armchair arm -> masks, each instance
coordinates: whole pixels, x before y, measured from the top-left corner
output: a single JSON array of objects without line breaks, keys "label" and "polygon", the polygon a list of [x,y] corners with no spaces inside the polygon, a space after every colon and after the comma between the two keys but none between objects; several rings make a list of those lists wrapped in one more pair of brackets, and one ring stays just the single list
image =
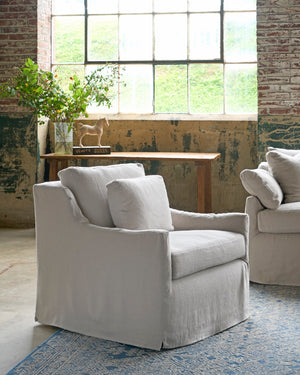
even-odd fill
[{"label": "armchair arm", "polygon": [[250,238],[254,237],[255,236],[259,233],[258,226],[258,214],[261,210],[265,209],[264,208],[257,197],[253,196],[248,196],[246,200],[245,211],[249,216],[249,234]]},{"label": "armchair arm", "polygon": [[204,214],[183,211],[171,209],[172,220],[175,230],[195,230],[199,229],[216,230],[220,230],[236,232],[240,233],[246,236],[248,235],[248,219],[247,214],[241,213]]},{"label": "armchair arm", "polygon": [[[113,340],[156,349],[160,349],[162,341],[163,312],[166,299],[170,292],[171,284],[171,257],[168,242],[168,232],[161,230],[134,231],[116,228],[106,228],[93,225],[83,216],[71,191],[56,182],[34,185],[38,264],[38,289],[36,319],[45,324],[51,324],[79,332]],[[59,314],[56,312],[59,305]]]}]

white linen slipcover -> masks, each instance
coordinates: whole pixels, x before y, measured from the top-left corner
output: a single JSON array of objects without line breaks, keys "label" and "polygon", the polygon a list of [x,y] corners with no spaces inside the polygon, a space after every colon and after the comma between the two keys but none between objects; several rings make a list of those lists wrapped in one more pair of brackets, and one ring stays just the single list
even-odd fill
[{"label": "white linen slipcover", "polygon": [[267,160],[270,167],[273,175],[280,185],[284,196],[284,203],[296,202],[300,202],[300,152],[293,156],[276,151],[269,151],[266,155]]},{"label": "white linen slipcover", "polygon": [[71,190],[75,197],[83,213],[89,220],[92,224],[108,227],[112,227],[114,226],[108,204],[106,183],[107,184],[115,179],[140,177],[145,176],[144,168],[142,164],[127,163],[129,164],[120,164],[105,166],[83,167],[69,167],[58,172],[58,175],[63,185]]},{"label": "white linen slipcover", "polygon": [[243,250],[239,258],[172,281],[172,264],[170,244],[170,232],[162,230],[131,230],[102,227],[91,224],[82,213],[72,192],[58,181],[34,185],[34,194],[36,225],[38,268],[38,278],[36,312],[36,320],[43,324],[47,324],[88,335],[152,349],[171,348],[192,343],[237,324],[248,317],[248,217],[244,214],[192,214],[171,209],[173,224],[176,230],[225,230],[243,235]]},{"label": "white linen slipcover", "polygon": [[[299,213],[291,211],[291,218],[285,208],[293,206],[297,212],[300,204],[297,202],[285,204],[277,210],[266,210],[255,196],[249,196],[246,201],[245,212],[249,215],[250,223],[249,243],[250,265],[250,281],[266,284],[300,286],[300,232],[289,233],[289,223],[294,231],[299,225],[299,221],[294,220],[299,218]],[[279,230],[275,234],[272,228],[273,223]],[[260,229],[268,229],[267,233]],[[259,218],[260,224],[257,223]]]},{"label": "white linen slipcover", "polygon": [[169,233],[169,239],[172,264],[172,276],[173,280],[204,270],[208,268],[228,263],[236,259],[242,258],[246,257],[244,238],[242,234],[232,232],[216,230],[191,230],[189,231],[177,231]]},{"label": "white linen slipcover", "polygon": [[173,230],[171,215],[167,193],[163,177],[158,175],[147,176],[127,179],[117,179],[106,185],[107,189],[108,201],[111,214],[114,223],[116,227],[130,229],[158,229]]},{"label": "white linen slipcover", "polygon": [[281,189],[278,183],[275,179],[270,172],[261,167],[256,169],[247,169],[243,170],[240,174],[240,178],[243,186],[248,193],[252,195],[257,196],[260,201],[266,208],[275,209],[279,207],[282,202],[283,198],[283,194]]},{"label": "white linen slipcover", "polygon": [[[273,210],[268,209],[262,210],[257,213],[258,227],[259,232],[272,233],[300,233],[300,202],[294,202],[292,203],[287,203],[280,205],[277,209]],[[300,242],[299,244],[299,253],[300,251]]]}]

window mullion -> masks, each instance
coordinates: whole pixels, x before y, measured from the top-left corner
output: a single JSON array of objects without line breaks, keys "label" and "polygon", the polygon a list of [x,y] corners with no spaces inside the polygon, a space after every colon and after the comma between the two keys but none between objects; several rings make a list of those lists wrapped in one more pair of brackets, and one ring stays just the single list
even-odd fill
[{"label": "window mullion", "polygon": [[222,62],[224,63],[224,0],[221,0],[220,18],[220,57]]},{"label": "window mullion", "polygon": [[89,0],[84,0],[84,19],[85,17],[84,31],[85,35],[84,36],[84,64],[86,64],[88,60],[88,23],[87,6],[87,1]]}]

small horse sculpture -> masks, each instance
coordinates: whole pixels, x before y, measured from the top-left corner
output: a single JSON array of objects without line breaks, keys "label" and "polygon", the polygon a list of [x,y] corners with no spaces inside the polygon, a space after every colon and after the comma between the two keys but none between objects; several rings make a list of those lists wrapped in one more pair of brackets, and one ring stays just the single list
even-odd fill
[{"label": "small horse sculpture", "polygon": [[101,148],[101,138],[103,134],[103,129],[105,124],[109,128],[109,124],[107,118],[100,118],[94,126],[89,125],[81,123],[78,123],[77,130],[79,137],[79,143],[80,147],[83,147],[82,142],[82,138],[86,135],[97,135],[98,139],[98,141],[97,145]]}]

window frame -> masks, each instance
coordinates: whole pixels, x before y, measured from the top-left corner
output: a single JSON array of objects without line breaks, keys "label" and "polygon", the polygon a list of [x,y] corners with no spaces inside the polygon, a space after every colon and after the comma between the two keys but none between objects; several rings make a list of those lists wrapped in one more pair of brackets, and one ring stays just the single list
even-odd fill
[{"label": "window frame", "polygon": [[[84,12],[73,14],[52,14],[52,18],[59,17],[77,16],[84,17],[84,58],[82,62],[71,62],[59,63],[52,61],[52,66],[75,65],[83,65],[85,70],[88,65],[94,65],[117,64],[120,68],[124,65],[151,65],[153,73],[152,76],[152,112],[138,114],[145,116],[149,115],[152,116],[167,115],[198,116],[230,116],[257,115],[253,112],[245,113],[230,113],[226,112],[225,75],[226,65],[230,65],[241,64],[245,65],[250,64],[257,64],[257,58],[252,61],[242,61],[234,62],[226,61],[224,57],[225,32],[224,27],[224,21],[226,13],[248,13],[246,12],[256,13],[256,10],[224,10],[224,0],[220,0],[220,10],[216,11],[190,11],[188,8],[187,11],[167,12],[156,12],[152,5],[152,12],[142,12],[134,13],[130,12],[106,13],[88,13],[88,0],[83,0],[84,4]],[[151,60],[96,60],[88,59],[88,51],[89,45],[88,40],[89,16],[109,16],[114,15],[118,17],[118,30],[119,28],[119,17],[125,15],[152,15],[153,25],[152,31],[153,35],[152,47],[153,49],[153,57],[155,54],[155,27],[154,22],[156,15],[170,15],[173,14],[187,14],[187,59],[158,60],[154,58]],[[191,113],[190,108],[190,64],[218,64],[222,65],[223,75],[223,105],[222,112],[218,113]],[[187,69],[187,112],[155,112],[155,67],[159,65],[185,65]],[[189,38],[190,24],[190,15],[193,14],[220,14],[220,58],[212,59],[190,59],[189,54],[190,36]],[[120,112],[120,89],[119,87],[117,100],[118,104],[118,112],[108,113],[111,115],[126,115],[126,112]],[[118,54],[119,56],[120,34],[118,31]],[[54,47],[52,43],[52,52]]]},{"label": "window frame", "polygon": [[[84,65],[102,65],[107,63],[112,64],[124,65],[137,64],[166,65],[179,65],[195,63],[224,63],[224,0],[220,0],[220,11],[198,12],[194,12],[188,11],[184,12],[180,11],[176,12],[155,12],[155,11],[143,13],[144,12],[136,13],[112,13],[98,14],[94,13],[90,14],[88,12],[88,0],[84,0],[84,14],[80,14],[84,17]],[[160,60],[155,59],[149,60],[95,60],[88,59],[88,19],[90,15],[95,16],[100,15],[110,16],[115,15],[119,17],[125,15],[152,15],[153,27],[152,31],[153,35],[153,44],[152,48],[155,49],[155,29],[154,25],[155,15],[187,14],[187,54],[189,54],[189,36],[190,14],[204,14],[208,13],[220,14],[220,59],[214,59],[176,59],[168,60],[164,59]],[[120,35],[118,35],[118,44],[120,41]],[[153,57],[156,53],[153,51]]]}]

